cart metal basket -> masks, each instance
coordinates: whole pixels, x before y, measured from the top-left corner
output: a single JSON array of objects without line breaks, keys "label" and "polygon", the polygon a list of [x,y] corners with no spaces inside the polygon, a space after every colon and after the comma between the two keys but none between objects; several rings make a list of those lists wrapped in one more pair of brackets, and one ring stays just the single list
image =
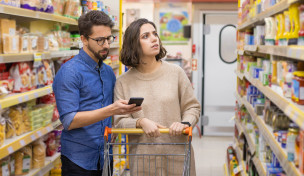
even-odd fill
[{"label": "cart metal basket", "polygon": [[[124,134],[128,135],[137,134],[144,134],[144,131],[141,129],[118,129],[110,128],[106,127],[104,136],[105,140],[104,151],[104,160],[103,175],[107,176],[108,175],[120,175],[122,172],[112,174],[111,171],[110,158],[119,158],[121,161],[121,157],[126,163],[124,164],[131,166],[130,171],[132,176],[154,175],[161,176],[169,176],[173,175],[186,176],[190,176],[191,154],[192,128],[192,126],[184,130],[183,133],[188,136],[188,142],[184,143],[129,143],[127,140],[126,143],[111,143],[108,138],[108,134]],[[121,154],[113,152],[113,154],[110,153],[110,147],[114,146],[124,145],[128,148],[130,146],[137,146],[150,145],[151,147],[160,146],[175,146],[180,145],[184,146],[184,151],[180,153],[176,153],[173,148],[169,153],[167,152],[159,154],[148,154],[144,153],[140,154],[136,153],[130,153],[129,151]],[[169,133],[169,129],[159,129],[161,133]],[[176,162],[180,161],[183,165],[183,169],[178,166],[178,169]],[[176,173],[179,169],[181,172]]]}]

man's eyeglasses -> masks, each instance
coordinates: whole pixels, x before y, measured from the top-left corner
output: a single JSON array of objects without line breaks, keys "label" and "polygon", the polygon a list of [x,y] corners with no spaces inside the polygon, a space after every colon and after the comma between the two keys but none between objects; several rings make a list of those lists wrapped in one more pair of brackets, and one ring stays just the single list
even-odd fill
[{"label": "man's eyeglasses", "polygon": [[115,41],[116,36],[111,35],[107,37],[103,37],[95,38],[95,39],[88,36],[88,38],[92,39],[92,40],[96,41],[99,46],[103,46],[106,40],[107,40],[108,44],[110,44]]}]

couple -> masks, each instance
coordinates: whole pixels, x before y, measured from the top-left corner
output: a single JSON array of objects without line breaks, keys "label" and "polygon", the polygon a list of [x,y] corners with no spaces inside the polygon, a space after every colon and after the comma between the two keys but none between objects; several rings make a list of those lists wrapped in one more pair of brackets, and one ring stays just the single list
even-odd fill
[{"label": "couple", "polygon": [[[114,116],[114,127],[119,128],[143,128],[145,135],[138,136],[129,136],[129,142],[156,142],[183,143],[187,141],[187,136],[182,136],[182,130],[191,125],[195,125],[200,115],[200,105],[194,95],[189,79],[180,67],[160,60],[166,55],[166,51],[163,47],[157,33],[155,24],[145,19],[135,20],[125,31],[122,49],[120,57],[123,64],[132,68],[116,80],[115,76],[111,67],[103,63],[109,52],[110,45],[114,38],[111,32],[113,24],[110,18],[104,13],[100,11],[92,11],[81,16],[78,21],[79,30],[83,44],[83,48],[78,55],[63,65],[56,75],[53,86],[61,121],[64,127],[61,139],[62,150],[61,148],[62,176],[74,176],[101,175],[104,162],[104,141],[103,137],[105,126],[112,127],[111,116]],[[184,146],[178,146],[174,149],[168,146],[157,147],[151,146],[143,146],[139,147],[130,147],[130,153],[164,153],[175,151],[184,151]],[[144,102],[140,108],[133,105],[128,105],[128,100],[132,97],[144,97]],[[184,163],[176,161],[173,170],[176,175],[181,175]],[[170,135],[160,135],[159,128],[170,128]],[[192,151],[191,162],[191,175],[195,175],[194,155]],[[130,163],[132,176],[132,169],[136,166]],[[164,168],[160,166],[155,173]]]}]

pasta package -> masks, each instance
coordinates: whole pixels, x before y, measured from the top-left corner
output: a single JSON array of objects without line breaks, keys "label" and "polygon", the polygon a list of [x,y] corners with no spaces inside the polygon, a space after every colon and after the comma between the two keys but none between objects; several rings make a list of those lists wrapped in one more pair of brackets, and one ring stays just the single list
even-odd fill
[{"label": "pasta package", "polygon": [[40,168],[44,167],[46,154],[46,147],[42,140],[42,138],[40,138],[40,139],[34,142],[33,145],[33,155],[32,164],[33,168]]},{"label": "pasta package", "polygon": [[33,146],[29,145],[16,152],[14,156],[15,158],[15,175],[23,175],[29,173],[29,172],[32,167],[32,147]]}]

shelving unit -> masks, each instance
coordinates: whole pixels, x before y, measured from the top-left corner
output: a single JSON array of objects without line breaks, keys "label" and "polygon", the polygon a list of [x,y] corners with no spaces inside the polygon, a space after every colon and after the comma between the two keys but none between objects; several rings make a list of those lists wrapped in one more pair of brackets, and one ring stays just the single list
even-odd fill
[{"label": "shelving unit", "polygon": [[[299,60],[304,61],[304,47],[302,46],[274,46],[256,45],[245,45],[244,48],[244,50],[238,50],[238,53],[249,51],[247,52],[253,52],[257,53],[266,54],[277,56],[285,57]],[[244,54],[240,54],[238,55],[242,55]]]},{"label": "shelving unit", "polygon": [[60,153],[58,153],[54,154],[54,155],[50,157],[46,157],[45,160],[45,166],[41,168],[33,169],[27,174],[24,176],[42,176],[51,170],[54,166],[53,162],[60,158]]},{"label": "shelving unit", "polygon": [[[257,125],[261,133],[278,159],[281,164],[282,167],[285,171],[287,175],[292,175],[299,176],[301,175],[299,171],[295,166],[294,163],[288,161],[286,151],[282,149],[278,142],[276,140],[272,132],[272,129],[265,124],[262,119],[264,118],[256,115],[253,108],[246,99],[246,97],[244,97],[239,100],[240,101],[242,101],[249,113]],[[239,97],[235,97],[238,99],[239,99]]]},{"label": "shelving unit", "polygon": [[2,159],[7,156],[15,152],[34,141],[39,138],[50,132],[56,128],[58,127],[58,121],[54,122],[53,123],[46,126],[47,127],[42,127],[36,130],[29,132],[26,133],[20,136],[14,137],[10,139],[6,139],[4,142],[4,143],[0,148],[0,159]]},{"label": "shelving unit", "polygon": [[48,94],[52,93],[52,85],[50,85],[39,89],[33,90],[28,92],[15,94],[9,95],[1,99],[0,100],[0,109],[2,109],[19,104],[27,101],[41,97]]},{"label": "shelving unit", "polygon": [[14,16],[18,16],[24,18],[29,18],[41,20],[45,20],[50,21],[59,22],[71,25],[77,25],[77,20],[70,18],[62,16],[52,14],[48,13],[41,12],[29,10],[21,8],[14,7],[0,4],[0,13],[3,14]]},{"label": "shelving unit", "polygon": [[238,164],[243,166],[242,167],[241,176],[248,176],[248,174],[246,172],[246,168],[244,162],[242,158],[243,158],[242,151],[239,146],[238,142],[236,140],[235,142],[236,144],[235,149],[237,158],[240,163]]},{"label": "shelving unit", "polygon": [[238,27],[238,30],[243,31],[249,28],[251,28],[259,24],[263,24],[264,22],[264,18],[275,15],[276,14],[288,9],[289,5],[296,2],[299,2],[299,0],[282,0],[282,1],[276,4],[270,8],[256,16],[254,19],[250,19],[245,22]]},{"label": "shelving unit", "polygon": [[229,176],[227,165],[228,164],[224,164],[223,168],[224,166],[225,176]]}]

